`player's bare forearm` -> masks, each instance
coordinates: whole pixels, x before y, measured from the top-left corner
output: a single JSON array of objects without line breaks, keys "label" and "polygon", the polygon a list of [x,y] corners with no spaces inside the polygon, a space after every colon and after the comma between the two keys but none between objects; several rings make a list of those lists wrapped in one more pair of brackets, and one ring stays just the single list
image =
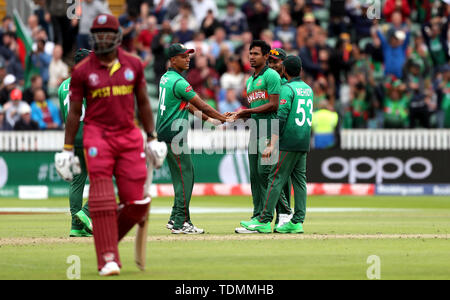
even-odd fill
[{"label": "player's bare forearm", "polygon": [[279,100],[279,95],[269,95],[269,103],[267,103],[255,108],[241,110],[237,115],[237,118],[248,118],[253,114],[260,114],[264,113],[277,112],[278,108]]},{"label": "player's bare forearm", "polygon": [[226,122],[226,117],[217,111],[205,102],[197,95],[194,98],[189,101],[190,105],[194,105],[197,109],[211,118],[216,119],[222,122]]},{"label": "player's bare forearm", "polygon": [[136,95],[137,103],[138,107],[139,117],[142,123],[145,132],[153,132],[155,128],[153,115],[150,104],[147,94],[145,86],[144,86],[137,91]]},{"label": "player's bare forearm", "polygon": [[194,115],[197,116],[200,114],[201,118],[205,121],[208,120],[209,116],[205,113],[201,113],[203,112],[201,111],[191,103],[190,103],[188,107],[189,112]]},{"label": "player's bare forearm", "polygon": [[67,118],[65,130],[65,137],[64,144],[67,145],[74,145],[75,137],[78,130],[80,124],[80,120],[82,112],[82,102],[78,102],[72,101],[70,107],[70,109],[68,113]]}]

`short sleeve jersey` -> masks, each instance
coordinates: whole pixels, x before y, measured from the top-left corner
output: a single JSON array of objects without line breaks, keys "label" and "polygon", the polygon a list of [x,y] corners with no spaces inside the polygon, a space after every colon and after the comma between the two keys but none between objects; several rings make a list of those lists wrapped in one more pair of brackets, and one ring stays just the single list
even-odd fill
[{"label": "short sleeve jersey", "polygon": [[70,101],[82,101],[86,98],[86,112],[84,121],[86,126],[96,126],[108,131],[117,131],[135,127],[134,119],[135,113],[135,91],[140,88],[145,87],[145,79],[143,71],[143,67],[140,59],[118,47],[118,59],[110,68],[101,64],[95,53],[91,53],[88,57],[76,65],[72,73],[72,77],[70,85]]},{"label": "short sleeve jersey", "polygon": [[[248,79],[246,84],[247,90],[247,98],[250,108],[255,108],[265,104],[269,103],[269,95],[279,95],[281,87],[281,79],[279,75],[275,70],[271,69],[266,65],[259,74],[254,74]],[[270,137],[270,119],[276,119],[277,115],[275,111],[270,113],[256,114],[252,114],[251,117],[257,121],[258,134],[258,138]],[[259,120],[264,119],[268,120],[268,132],[260,132],[259,127]]]},{"label": "short sleeve jersey", "polygon": [[300,152],[306,152],[310,150],[310,141],[313,112],[313,91],[309,86],[298,77],[292,79],[282,87],[280,98],[280,104],[278,112],[278,116],[280,124],[280,134],[279,147],[281,151]]},{"label": "short sleeve jersey", "polygon": [[190,100],[194,98],[196,94],[192,87],[181,74],[174,69],[171,68],[161,77],[159,91],[159,104],[156,127],[158,138],[158,140],[170,143],[174,137],[181,133],[187,134],[188,108],[188,104]]},{"label": "short sleeve jersey", "polygon": [[[61,84],[58,90],[58,94],[59,102],[63,118],[64,123],[66,123],[67,118],[70,107],[69,92],[71,78],[69,78],[64,81]],[[82,114],[80,120],[80,125],[77,133],[75,139],[75,146],[78,147],[83,147],[83,129],[84,121],[83,123],[85,112],[85,107],[86,105],[85,100],[83,101]]]}]

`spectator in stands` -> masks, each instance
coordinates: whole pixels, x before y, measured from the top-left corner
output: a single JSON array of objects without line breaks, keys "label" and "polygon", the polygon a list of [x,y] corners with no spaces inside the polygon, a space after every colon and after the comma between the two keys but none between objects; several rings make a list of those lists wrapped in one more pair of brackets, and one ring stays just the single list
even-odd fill
[{"label": "spectator in stands", "polygon": [[406,34],[402,31],[391,28],[388,33],[386,38],[377,27],[376,34],[372,36],[374,39],[378,38],[380,42],[383,51],[385,71],[385,75],[393,75],[398,78],[402,78],[402,70],[403,66],[406,61],[406,50],[409,44],[410,36],[410,30]]},{"label": "spectator in stands", "polygon": [[328,32],[330,37],[337,37],[344,32],[348,32],[347,24],[345,20],[347,17],[347,13],[345,5],[348,1],[344,0],[335,0],[330,2],[329,13],[329,17]]},{"label": "spectator in stands", "polygon": [[289,9],[293,22],[293,26],[297,27],[303,24],[303,20],[305,12],[306,4],[306,0],[289,0],[288,5],[289,5]]},{"label": "spectator in stands", "polygon": [[411,11],[408,0],[386,0],[385,5],[383,9],[383,14],[388,22],[391,22],[392,18],[392,14],[396,11],[397,11],[401,12],[403,20],[404,21],[408,18],[410,17]]},{"label": "spectator in stands", "polygon": [[28,33],[33,39],[36,39],[36,36],[39,29],[41,29],[41,27],[39,25],[39,19],[37,15],[33,14],[32,14],[28,17],[27,21],[27,25]]},{"label": "spectator in stands", "polygon": [[61,127],[61,121],[59,109],[50,101],[46,99],[45,92],[41,89],[37,89],[34,94],[34,100],[31,105],[31,118],[39,124],[39,129],[57,129]]},{"label": "spectator in stands", "polygon": [[200,30],[204,33],[206,38],[210,37],[214,34],[216,29],[221,26],[221,24],[217,18],[213,10],[209,10],[206,16],[202,22],[201,25]]},{"label": "spectator in stands", "polygon": [[146,61],[150,57],[151,53],[151,46],[153,39],[158,33],[157,23],[157,19],[155,16],[151,15],[144,20],[141,30],[138,35],[137,40],[136,47],[141,58]]},{"label": "spectator in stands", "polygon": [[438,75],[437,86],[436,91],[437,89],[437,94],[440,101],[437,103],[440,103],[439,107],[442,112],[442,117],[437,121],[440,121],[439,128],[450,128],[450,65],[448,64],[442,68],[442,72]]},{"label": "spectator in stands", "polygon": [[44,89],[42,77],[38,74],[34,74],[31,78],[31,86],[24,90],[23,95],[23,100],[29,104],[30,106],[34,99],[34,92],[39,89]]},{"label": "spectator in stands", "polygon": [[29,105],[23,105],[19,110],[20,118],[14,125],[13,130],[20,131],[22,131],[39,130],[39,126],[37,122],[31,119],[31,109]]},{"label": "spectator in stands", "polygon": [[17,48],[16,37],[14,32],[5,32],[2,37],[2,44],[4,44],[0,46],[0,54],[4,59],[8,61],[9,60],[14,56],[15,50]]},{"label": "spectator in stands", "polygon": [[156,17],[157,19],[157,23],[160,24],[162,23],[167,12],[168,5],[173,2],[177,2],[176,1],[166,0],[153,0],[153,5],[150,10],[150,13]]},{"label": "spectator in stands", "polygon": [[330,71],[332,72],[335,81],[338,88],[339,88],[343,77],[345,82],[346,81],[348,73],[355,62],[355,61],[352,55],[353,47],[356,47],[351,44],[350,34],[346,33],[342,33],[339,38],[332,52],[330,59],[330,65],[333,66]]},{"label": "spectator in stands", "polygon": [[186,48],[191,49],[195,49],[195,53],[194,56],[198,54],[201,55],[209,55],[211,47],[205,39],[205,34],[201,31],[199,31],[195,33],[192,41],[188,42],[185,44]]},{"label": "spectator in stands", "polygon": [[175,33],[174,33],[179,42],[183,44],[189,41],[193,40],[194,35],[194,31],[189,29],[188,24],[188,20],[186,19],[181,19],[180,22],[180,26],[179,30],[175,31]]},{"label": "spectator in stands", "polygon": [[433,0],[413,0],[411,1],[410,2],[412,11],[416,11],[416,15],[413,21],[416,23],[420,24],[424,24],[430,21],[431,15],[432,4]]},{"label": "spectator in stands", "polygon": [[0,131],[12,130],[11,126],[6,122],[5,117],[5,112],[2,106],[0,104]]},{"label": "spectator in stands", "polygon": [[408,97],[404,92],[405,88],[404,84],[399,79],[395,79],[386,83],[386,95],[384,99],[384,128],[405,128],[409,126],[408,110],[410,101]]},{"label": "spectator in stands", "polygon": [[8,74],[6,68],[6,63],[5,59],[1,56],[0,57],[0,84],[4,82],[3,81],[6,75]]},{"label": "spectator in stands", "polygon": [[149,15],[149,13],[151,9],[154,4],[154,0],[126,0],[126,7],[128,8],[132,8],[132,7],[136,9],[136,11],[140,12],[139,17],[141,20],[145,20]]},{"label": "spectator in stands", "polygon": [[69,68],[67,64],[62,60],[63,53],[63,49],[61,45],[56,45],[54,49],[53,55],[49,67],[49,80],[48,89],[57,89],[64,79],[65,80],[69,75]]},{"label": "spectator in stands", "polygon": [[292,21],[291,16],[287,13],[281,13],[278,18],[278,25],[274,30],[274,39],[277,40],[281,41],[283,43],[283,47],[291,49],[295,47],[296,45],[296,28],[292,25]]},{"label": "spectator in stands", "polygon": [[425,25],[423,28],[423,34],[435,67],[437,68],[446,64],[449,60],[449,53],[448,42],[447,38],[449,25],[448,26],[448,21],[444,24],[441,23],[441,18],[437,17],[431,18],[430,24]]},{"label": "spectator in stands", "polygon": [[246,17],[241,11],[237,9],[234,1],[228,1],[227,4],[226,13],[223,17],[221,22],[226,31],[228,40],[240,40],[243,33],[248,30],[248,25]]},{"label": "spectator in stands", "polygon": [[76,39],[77,43],[77,48],[91,49],[91,46],[89,42],[90,28],[96,16],[100,14],[109,14],[111,13],[106,4],[101,1],[97,0],[85,0],[81,2],[81,15],[79,21],[76,18],[72,19],[72,26],[75,27],[78,25],[78,34]]},{"label": "spectator in stands", "polygon": [[198,93],[202,99],[208,99],[216,108],[216,88],[218,85],[219,76],[213,68],[209,66],[208,58],[206,56],[196,55],[195,58],[195,67],[190,70],[187,75],[187,80],[191,85],[194,91]]},{"label": "spectator in stands", "polygon": [[356,34],[356,40],[358,41],[363,38],[367,38],[371,36],[371,28],[373,25],[373,20],[368,17],[368,9],[371,5],[367,2],[363,2],[360,7],[353,7],[348,11],[348,15],[351,21],[352,26]]},{"label": "spectator in stands", "polygon": [[264,29],[268,28],[269,22],[269,7],[261,0],[247,0],[242,6],[242,11],[246,16],[249,29],[252,33],[253,37],[259,38],[261,33]]},{"label": "spectator in stands", "polygon": [[358,81],[354,88],[353,86],[351,91],[352,97],[351,102],[349,107],[350,125],[348,128],[367,128],[367,123],[369,116],[369,112],[371,101],[365,85],[362,81]]},{"label": "spectator in stands", "polygon": [[48,55],[44,50],[45,44],[45,40],[41,39],[37,41],[37,50],[32,53],[31,58],[33,65],[37,67],[43,80],[43,83],[45,87],[47,86],[49,79],[49,66],[52,59],[52,56]]},{"label": "spectator in stands", "polygon": [[16,77],[16,81],[17,80],[19,85],[22,86],[24,85],[24,70],[23,65],[20,59],[20,47],[16,47],[13,56],[8,60],[7,65],[7,70],[6,68],[7,73],[12,74]]},{"label": "spectator in stands", "polygon": [[218,27],[215,31],[213,36],[209,39],[210,41],[211,52],[210,52],[212,56],[216,59],[219,57],[221,50],[222,45],[226,46],[230,52],[234,52],[234,47],[232,43],[230,41],[226,40],[226,33],[223,27]]},{"label": "spectator in stands", "polygon": [[236,95],[236,90],[232,88],[230,88],[226,90],[226,95],[225,100],[220,102],[219,105],[219,111],[222,113],[230,112],[234,112],[238,110],[242,106]]},{"label": "spectator in stands", "polygon": [[167,5],[166,16],[166,20],[172,20],[178,15],[180,11],[182,6],[187,3],[188,3],[188,0],[166,0],[164,1],[169,2]]},{"label": "spectator in stands", "polygon": [[240,57],[243,68],[244,73],[250,73],[252,70],[249,60],[249,49],[251,44],[253,40],[253,36],[251,32],[249,31],[245,31],[242,35],[242,42],[243,44],[236,49],[235,52]]},{"label": "spectator in stands", "polygon": [[315,37],[312,35],[307,36],[305,46],[300,49],[299,55],[302,60],[303,66],[303,70],[307,73],[316,78],[321,71],[322,71],[321,66],[319,60],[319,47],[317,46]]},{"label": "spectator in stands", "polygon": [[32,46],[32,50],[35,51],[37,50],[37,41],[41,40],[45,42],[44,48],[44,52],[50,56],[52,56],[54,51],[55,43],[49,40],[46,31],[43,29],[41,28],[37,30],[36,35],[35,41],[36,41]]},{"label": "spectator in stands", "polygon": [[213,15],[216,16],[218,15],[218,9],[216,4],[214,0],[191,0],[191,2],[194,14],[199,25],[200,24],[201,24],[208,14],[211,9]]},{"label": "spectator in stands", "polygon": [[69,7],[68,1],[54,0],[46,0],[46,8],[50,16],[50,19],[53,31],[54,43],[62,45],[63,49],[63,54],[68,55],[72,49],[73,44],[73,40],[71,24],[70,20],[67,16],[67,12]]},{"label": "spectator in stands", "polygon": [[299,49],[303,48],[306,44],[308,39],[312,36],[313,37],[317,37],[322,29],[322,28],[315,23],[315,18],[313,14],[311,13],[306,13],[304,16],[303,20],[303,24],[297,28],[297,33],[296,40],[297,48]]},{"label": "spectator in stands", "polygon": [[140,20],[138,19],[139,13],[139,7],[127,6],[127,11],[118,18],[119,22],[122,32],[122,41],[121,45],[125,50],[130,52],[134,52],[135,47],[134,46],[134,41],[135,41],[138,23]]},{"label": "spectator in stands", "polygon": [[240,62],[239,57],[234,55],[229,58],[226,64],[227,66],[227,71],[221,76],[220,80],[220,84],[221,88],[225,91],[230,89],[234,89],[237,95],[240,95],[241,91],[244,87],[245,83],[244,78],[244,74],[242,71],[242,67]]},{"label": "spectator in stands", "polygon": [[20,111],[23,107],[27,107],[29,106],[26,102],[22,100],[22,92],[17,88],[16,88],[11,91],[10,98],[11,100],[4,105],[3,107],[5,111],[5,114],[6,122],[13,128],[15,124],[20,118]]},{"label": "spectator in stands", "polygon": [[4,78],[3,82],[2,87],[0,90],[0,105],[3,105],[10,100],[10,95],[11,91],[17,87],[16,79],[14,75],[10,74],[7,74]]},{"label": "spectator in stands", "polygon": [[16,29],[13,21],[10,15],[5,15],[2,20],[0,28],[0,46],[2,45],[3,41],[3,34],[7,32],[16,32]]},{"label": "spectator in stands", "polygon": [[331,109],[329,104],[327,100],[322,100],[319,105],[319,109],[314,113],[314,117],[312,121],[312,131],[314,139],[314,149],[323,149],[332,148],[338,146],[337,143],[336,131],[338,130],[338,126],[339,118],[337,113]]},{"label": "spectator in stands", "polygon": [[181,24],[181,20],[184,19],[188,21],[188,28],[193,31],[197,31],[199,28],[200,22],[198,22],[192,11],[192,7],[190,3],[186,2],[181,5],[179,13],[176,16],[171,22],[171,26],[173,31],[178,31],[180,28]]},{"label": "spectator in stands", "polygon": [[154,56],[154,70],[156,78],[156,82],[159,83],[160,78],[166,71],[166,66],[167,60],[166,53],[166,49],[168,49],[169,45],[176,42],[176,39],[174,35],[169,21],[165,20],[162,24],[158,35],[154,37],[151,48]]}]

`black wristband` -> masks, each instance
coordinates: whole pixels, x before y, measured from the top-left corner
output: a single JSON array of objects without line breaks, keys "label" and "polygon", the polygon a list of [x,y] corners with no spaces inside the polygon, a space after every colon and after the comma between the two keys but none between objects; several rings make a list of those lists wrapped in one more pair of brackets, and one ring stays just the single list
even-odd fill
[{"label": "black wristband", "polygon": [[146,135],[147,133],[147,138],[157,139],[155,138],[157,138],[157,134],[156,131],[152,131],[154,132],[147,132]]}]

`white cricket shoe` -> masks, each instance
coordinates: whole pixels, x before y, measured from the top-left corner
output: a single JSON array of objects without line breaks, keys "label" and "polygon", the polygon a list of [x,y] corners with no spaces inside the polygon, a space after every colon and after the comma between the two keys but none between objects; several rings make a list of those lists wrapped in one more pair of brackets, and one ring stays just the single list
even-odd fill
[{"label": "white cricket shoe", "polygon": [[239,228],[235,228],[235,233],[240,234],[255,234],[259,233],[258,231],[254,230],[249,230],[243,227],[237,227]]},{"label": "white cricket shoe", "polygon": [[104,267],[100,270],[99,275],[102,276],[108,276],[119,275],[120,273],[120,269],[117,263],[113,261],[109,261],[111,262],[107,262]]},{"label": "white cricket shoe", "polygon": [[196,227],[192,224],[186,222],[182,225],[184,226],[180,229],[172,229],[172,234],[203,234],[204,232],[204,230]]},{"label": "white cricket shoe", "polygon": [[280,227],[284,225],[290,221],[292,219],[293,215],[294,214],[280,214],[279,216],[279,220],[278,225],[277,223],[275,227]]},{"label": "white cricket shoe", "polygon": [[173,220],[169,220],[167,224],[166,223],[166,228],[170,230],[174,229],[173,228],[174,222]]}]

